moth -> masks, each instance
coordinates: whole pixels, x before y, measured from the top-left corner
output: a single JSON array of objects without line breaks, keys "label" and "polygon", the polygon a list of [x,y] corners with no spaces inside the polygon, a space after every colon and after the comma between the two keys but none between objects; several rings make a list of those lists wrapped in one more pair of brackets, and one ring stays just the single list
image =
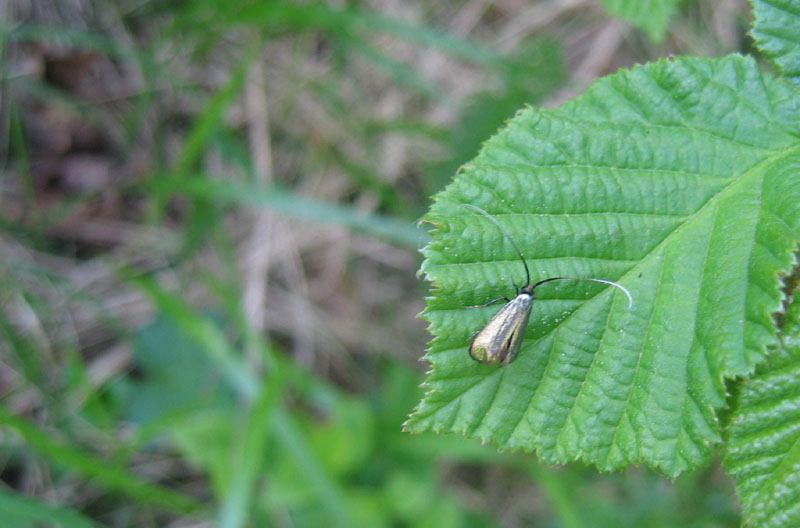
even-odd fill
[{"label": "moth", "polygon": [[503,297],[489,301],[484,307],[504,299],[507,302],[486,324],[481,330],[476,333],[469,347],[469,354],[476,361],[488,364],[498,364],[498,368],[507,365],[515,359],[519,352],[535,298],[534,291],[537,287],[545,283],[558,280],[580,280],[597,282],[613,286],[623,291],[629,300],[629,309],[633,304],[633,299],[629,291],[619,283],[603,279],[574,277],[552,277],[531,284],[530,273],[526,260],[512,238],[494,217],[484,210],[471,204],[463,204],[464,207],[477,211],[492,221],[509,241],[522,261],[526,275],[526,283],[518,292],[514,299]]}]

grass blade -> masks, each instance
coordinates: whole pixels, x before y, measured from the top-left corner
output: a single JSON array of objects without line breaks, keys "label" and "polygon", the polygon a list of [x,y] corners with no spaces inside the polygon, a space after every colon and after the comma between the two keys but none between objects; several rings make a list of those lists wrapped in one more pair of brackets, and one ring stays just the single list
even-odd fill
[{"label": "grass blade", "polygon": [[50,522],[57,523],[63,528],[95,528],[99,526],[92,520],[72,510],[51,505],[4,488],[0,488],[0,509],[3,513],[3,519],[10,524],[6,526],[11,526],[10,521]]},{"label": "grass blade", "polygon": [[428,239],[427,232],[416,227],[410,222],[383,215],[364,213],[345,205],[326,202],[306,197],[290,191],[274,187],[264,188],[249,185],[197,178],[193,178],[189,181],[183,182],[181,190],[196,196],[208,198],[225,203],[242,204],[273,209],[291,217],[312,221],[337,224],[383,239],[401,246],[416,249]]},{"label": "grass blade", "polygon": [[165,487],[147,482],[129,472],[126,468],[115,465],[109,461],[54,440],[46,433],[25,419],[14,414],[0,405],[0,424],[16,429],[31,447],[47,458],[54,464],[63,468],[76,471],[85,477],[89,478],[107,489],[127,495],[139,501],[156,505],[172,511],[183,513],[190,513],[202,508],[202,504],[192,497]]}]

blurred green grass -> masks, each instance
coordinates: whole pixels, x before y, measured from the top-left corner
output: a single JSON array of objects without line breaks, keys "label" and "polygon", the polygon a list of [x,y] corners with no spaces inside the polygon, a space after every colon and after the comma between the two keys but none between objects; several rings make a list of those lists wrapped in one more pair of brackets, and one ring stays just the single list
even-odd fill
[{"label": "blurred green grass", "polygon": [[[739,520],[731,486],[715,465],[671,482],[641,467],[606,476],[579,465],[555,469],[539,465],[533,455],[501,453],[460,437],[401,434],[401,423],[419,399],[424,328],[415,317],[425,290],[413,277],[427,232],[416,224],[430,197],[520,106],[560,100],[580,86],[568,73],[606,21],[600,11],[560,11],[552,23],[517,30],[515,24],[539,11],[475,3],[346,4],[201,0],[182,2],[58,3],[30,10],[15,1],[0,25],[0,159],[3,172],[0,206],[0,520],[3,526],[313,526],[735,526]],[[241,304],[249,285],[242,270],[260,243],[248,236],[255,218],[267,211],[274,218],[264,244],[270,248],[263,333]],[[702,6],[689,5],[667,44],[650,45],[637,33],[596,74],[664,51],[694,53],[680,43],[705,41]],[[267,182],[260,171],[247,100],[257,62],[266,73],[261,94],[268,105],[272,173]]]}]

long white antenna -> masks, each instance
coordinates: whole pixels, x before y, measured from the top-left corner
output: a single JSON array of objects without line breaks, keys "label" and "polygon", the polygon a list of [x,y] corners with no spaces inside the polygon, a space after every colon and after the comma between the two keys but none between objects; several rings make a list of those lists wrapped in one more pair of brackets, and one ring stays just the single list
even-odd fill
[{"label": "long white antenna", "polygon": [[622,290],[629,300],[629,310],[633,305],[633,299],[631,294],[627,288],[616,282],[602,279],[592,278],[570,277],[552,277],[538,282],[532,286],[532,290],[544,283],[556,280],[578,280],[598,282],[610,285]]}]

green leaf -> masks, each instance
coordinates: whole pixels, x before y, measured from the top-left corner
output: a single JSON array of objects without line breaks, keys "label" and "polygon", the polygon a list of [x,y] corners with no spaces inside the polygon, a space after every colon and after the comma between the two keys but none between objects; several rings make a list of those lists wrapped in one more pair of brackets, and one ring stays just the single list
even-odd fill
[{"label": "green leaf", "polygon": [[163,313],[174,321],[179,329],[205,353],[205,359],[216,365],[225,376],[231,387],[248,401],[255,399],[259,392],[259,379],[248,367],[226,336],[211,319],[198,314],[190,305],[177,295],[162,288],[160,284],[148,276],[135,276],[129,271],[131,281],[152,298],[153,302]]},{"label": "green leaf", "polygon": [[[800,303],[794,301],[787,315],[780,345],[771,351],[767,362],[759,366],[754,376],[743,382],[733,405],[735,409],[726,433],[727,452],[724,461],[726,469],[738,479],[737,486],[743,505],[745,522],[751,526],[770,527],[800,526],[800,488],[797,481],[800,468]],[[800,292],[796,290],[795,299]]]},{"label": "green leaf", "polygon": [[[426,357],[434,365],[426,383],[428,392],[405,426],[408,431],[458,432],[509,449],[536,450],[543,459],[558,464],[581,458],[607,471],[643,461],[673,476],[706,460],[721,435],[715,411],[726,403],[725,379],[750,373],[776,338],[772,314],[782,307],[779,274],[791,268],[800,230],[800,95],[792,87],[760,72],[752,59],[735,55],[722,59],[685,58],[659,61],[602,79],[581,96],[558,109],[527,109],[519,113],[439,195],[425,219],[436,226],[421,270],[435,286],[424,313],[434,337]],[[471,202],[494,215],[528,259],[533,281],[556,276],[595,277],[619,281],[634,294],[633,309],[619,290],[591,282],[559,281],[540,286],[518,359],[502,369],[476,363],[467,354],[467,341],[499,309],[495,306],[464,309],[513,292],[525,282],[524,269],[511,245],[488,219],[461,206]]]},{"label": "green leaf", "polygon": [[637,27],[645,31],[652,40],[656,42],[661,41],[666,31],[669,22],[682,0],[602,0],[602,2],[610,12],[622,18]]},{"label": "green leaf", "polygon": [[796,84],[800,83],[800,2],[796,0],[752,0],[755,18],[753,28],[751,33],[759,48],[776,63],[784,75]]},{"label": "green leaf", "polygon": [[212,488],[216,496],[222,496],[230,484],[233,471],[230,454],[234,441],[238,433],[235,413],[231,410],[215,409],[194,412],[172,422],[170,429],[170,438],[175,447],[190,464],[201,469],[209,474]]},{"label": "green leaf", "polygon": [[[155,426],[159,422],[168,427],[173,428],[173,417],[195,409],[221,408],[228,411],[233,403],[234,395],[229,382],[220,376],[220,362],[208,357],[206,348],[190,336],[185,321],[180,319],[182,313],[174,305],[170,317],[160,316],[134,334],[135,351],[134,364],[139,376],[119,385],[126,410],[125,418],[130,422],[145,426]],[[208,326],[220,333],[211,321],[205,320]],[[175,372],[180,372],[182,376],[176,376]],[[161,292],[165,297],[170,294]]]},{"label": "green leaf", "polygon": [[5,526],[26,527],[42,526],[38,523],[55,523],[64,528],[92,528],[98,526],[95,522],[75,511],[51,505],[37,499],[25,496],[12,490],[2,487],[0,491],[0,508]]},{"label": "green leaf", "polygon": [[264,462],[268,455],[267,443],[273,413],[283,395],[284,385],[283,375],[279,374],[276,362],[270,381],[262,385],[260,393],[248,412],[248,420],[234,451],[234,457],[230,462],[232,478],[225,492],[219,514],[219,528],[238,528],[245,525],[253,501],[253,497],[258,487],[258,479],[264,472]]},{"label": "green leaf", "polygon": [[226,204],[249,205],[274,210],[291,217],[310,221],[344,226],[371,236],[379,237],[395,244],[416,249],[427,239],[427,233],[407,221],[386,215],[367,213],[349,205],[314,199],[276,186],[266,187],[220,181],[205,177],[196,177],[189,181],[182,182],[177,189],[196,197],[207,197],[212,200]]}]

